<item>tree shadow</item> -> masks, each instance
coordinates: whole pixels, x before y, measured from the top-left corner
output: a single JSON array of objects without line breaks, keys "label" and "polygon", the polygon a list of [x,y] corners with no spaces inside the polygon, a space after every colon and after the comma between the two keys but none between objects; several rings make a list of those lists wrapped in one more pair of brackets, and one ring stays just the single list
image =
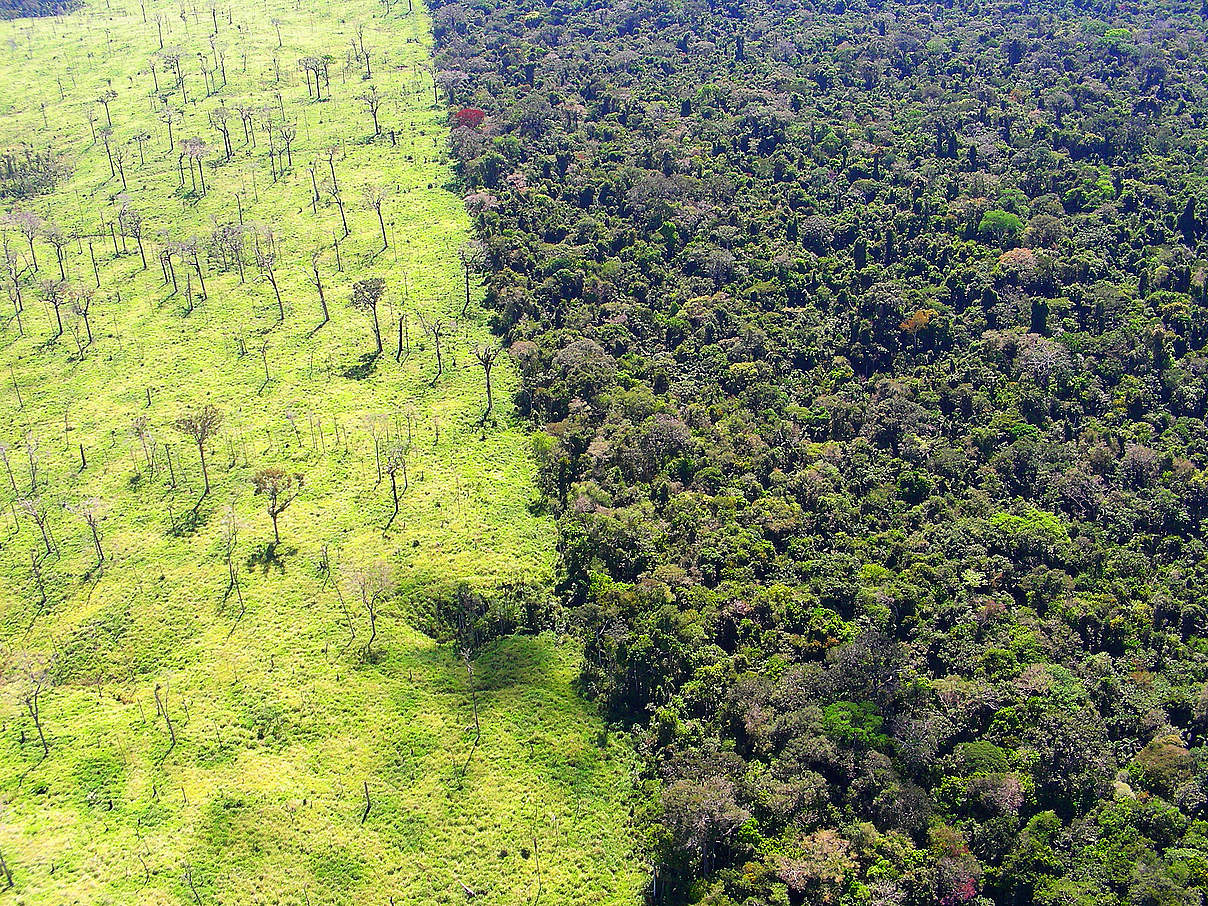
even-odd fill
[{"label": "tree shadow", "polygon": [[171,514],[170,532],[175,537],[187,537],[195,534],[207,522],[208,514],[202,513],[200,509],[192,509],[179,514]]},{"label": "tree shadow", "polygon": [[275,570],[280,574],[285,575],[285,558],[297,552],[296,547],[281,548],[273,542],[269,542],[264,545],[253,550],[246,562],[246,566],[249,571],[260,570],[264,575],[268,575],[271,570]]},{"label": "tree shadow", "polygon": [[359,362],[348,369],[344,372],[344,377],[355,380],[361,380],[369,377],[375,369],[379,355],[376,353],[366,353],[360,357]]}]

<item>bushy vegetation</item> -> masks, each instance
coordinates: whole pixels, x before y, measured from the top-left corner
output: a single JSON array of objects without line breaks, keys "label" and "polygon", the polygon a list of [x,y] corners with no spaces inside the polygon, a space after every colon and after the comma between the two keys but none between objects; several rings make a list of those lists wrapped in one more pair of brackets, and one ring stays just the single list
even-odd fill
[{"label": "bushy vegetation", "polygon": [[537,509],[527,431],[514,417],[515,370],[486,330],[468,216],[448,184],[446,113],[433,94],[429,18],[419,5],[356,0],[330,8],[289,3],[188,5],[108,0],[66,17],[0,25],[0,137],[3,198],[0,275],[5,291],[0,352],[0,903],[465,903],[469,891],[482,902],[602,903],[631,901],[640,882],[627,840],[628,756],[573,689],[579,655],[552,634],[499,638],[514,631],[564,628],[551,589],[553,521]]},{"label": "bushy vegetation", "polygon": [[491,269],[487,301],[523,375],[515,402],[539,427],[540,481],[560,527],[560,591],[585,639],[584,683],[612,718],[635,725],[643,757],[654,901],[672,903],[1198,904],[1208,888],[1208,676],[1205,517],[1208,512],[1205,93],[1208,56],[1201,3],[819,2],[436,2],[433,17],[458,173]]}]

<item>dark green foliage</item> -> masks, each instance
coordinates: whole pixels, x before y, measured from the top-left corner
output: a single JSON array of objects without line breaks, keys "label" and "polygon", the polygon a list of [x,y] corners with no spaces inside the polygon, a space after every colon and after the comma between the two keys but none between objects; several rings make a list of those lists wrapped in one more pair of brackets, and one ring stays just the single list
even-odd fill
[{"label": "dark green foliage", "polygon": [[51,150],[36,151],[27,146],[20,149],[0,152],[0,197],[18,199],[52,192],[60,181],[68,175],[69,169],[63,158]]},{"label": "dark green foliage", "polygon": [[82,5],[80,0],[0,0],[0,19],[9,19],[63,15],[78,9]]},{"label": "dark green foliage", "polygon": [[585,641],[584,683],[613,718],[635,726],[645,755],[653,900],[728,903],[1146,903],[1199,902],[1208,880],[1205,840],[1208,631],[1208,426],[1204,76],[1208,60],[1199,5],[1152,0],[1124,9],[1104,3],[688,3],[507,0],[434,5],[445,101],[488,116],[454,128],[453,145],[468,205],[491,263],[487,301],[524,377],[516,402],[536,423],[540,481],[561,528],[562,597]]}]

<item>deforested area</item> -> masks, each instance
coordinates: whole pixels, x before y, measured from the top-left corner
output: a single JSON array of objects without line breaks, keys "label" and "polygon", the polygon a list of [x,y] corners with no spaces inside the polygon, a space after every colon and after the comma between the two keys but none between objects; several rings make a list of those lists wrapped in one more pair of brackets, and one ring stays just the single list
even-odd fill
[{"label": "deforested area", "polygon": [[430,18],[420,3],[182,3],[91,0],[72,13],[0,23],[0,573],[0,904],[173,904],[634,903],[643,880],[629,828],[630,751],[575,689],[580,656],[552,588],[557,534],[538,501],[530,437],[511,400],[519,377],[483,317],[480,254],[449,166],[447,108],[432,75]]}]

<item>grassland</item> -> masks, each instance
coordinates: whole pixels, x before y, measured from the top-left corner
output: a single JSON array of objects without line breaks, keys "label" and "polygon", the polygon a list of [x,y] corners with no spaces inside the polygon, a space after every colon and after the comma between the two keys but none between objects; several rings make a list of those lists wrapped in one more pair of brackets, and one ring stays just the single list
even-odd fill
[{"label": "grassland", "polygon": [[[412,603],[466,582],[481,589],[512,580],[548,581],[552,568],[553,526],[528,508],[534,495],[526,438],[507,401],[516,377],[502,356],[494,371],[495,417],[480,425],[485,388],[471,349],[491,342],[475,297],[466,311],[459,251],[469,225],[445,161],[445,113],[433,100],[428,21],[422,9],[355,0],[323,9],[280,2],[204,7],[108,0],[65,18],[0,23],[0,146],[53,148],[71,161],[71,174],[51,194],[3,203],[22,305],[10,304],[0,336],[0,437],[9,464],[0,479],[0,851],[14,881],[0,903],[409,903],[474,902],[617,903],[632,901],[639,878],[628,851],[624,795],[629,763],[573,691],[574,656],[552,636],[504,639],[483,652],[472,667],[410,626]],[[252,477],[267,466],[303,475],[302,492],[280,518],[280,544]],[[386,352],[376,358],[369,317],[349,305],[353,282],[373,275],[388,282],[379,312]],[[206,450],[211,491],[205,498],[198,447],[174,425],[208,404],[223,418]],[[72,298],[89,306],[87,318],[64,303],[61,336],[43,281],[57,280],[56,233]],[[406,455],[406,489],[387,531],[394,504],[375,449]],[[229,161],[210,115],[243,106],[253,109],[254,148],[233,113]],[[243,273],[211,248],[210,237],[221,226],[241,225]],[[298,59],[330,55],[323,100],[316,100]],[[285,316],[253,253],[271,248]],[[179,158],[183,140],[202,138],[200,181]],[[361,96],[372,84],[381,97],[379,136]],[[365,190],[383,192],[387,248]],[[40,220],[32,251],[16,225],[23,212]],[[317,263],[331,320],[322,326],[311,258]],[[428,323],[445,320],[440,376]],[[122,209],[141,216],[146,269],[134,237]],[[159,48],[181,52],[184,92]],[[295,131],[279,172],[263,124],[276,147]],[[175,288],[157,259],[172,247]],[[349,50],[365,47],[373,77]],[[404,352],[395,356],[399,318],[404,317]],[[186,251],[198,239],[200,275]],[[87,516],[96,520],[100,565]],[[162,94],[173,119],[170,146]],[[362,606],[381,587],[381,605]]]}]

